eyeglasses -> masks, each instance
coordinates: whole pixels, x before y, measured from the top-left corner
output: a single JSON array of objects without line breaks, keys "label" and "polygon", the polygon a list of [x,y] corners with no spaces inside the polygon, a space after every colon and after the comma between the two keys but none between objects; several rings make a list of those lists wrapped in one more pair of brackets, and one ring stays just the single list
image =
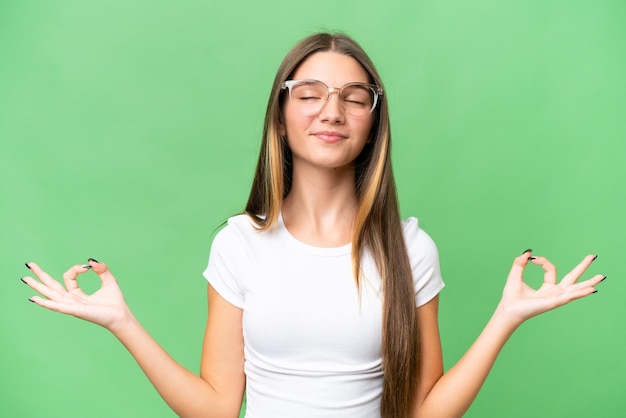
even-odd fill
[{"label": "eyeglasses", "polygon": [[365,83],[355,82],[348,83],[339,88],[330,87],[320,81],[316,80],[307,79],[305,80],[288,80],[282,83],[281,88],[283,90],[288,89],[290,102],[297,110],[305,114],[310,115],[319,113],[327,102],[331,94],[337,93],[340,105],[344,111],[352,116],[361,117],[368,115],[374,110],[378,102],[379,98],[383,93],[383,88],[375,85]]}]

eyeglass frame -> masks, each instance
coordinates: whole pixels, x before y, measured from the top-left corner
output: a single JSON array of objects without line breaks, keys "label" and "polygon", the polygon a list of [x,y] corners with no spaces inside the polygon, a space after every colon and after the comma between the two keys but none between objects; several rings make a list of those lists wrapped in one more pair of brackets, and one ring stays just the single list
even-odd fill
[{"label": "eyeglass frame", "polygon": [[364,115],[371,114],[377,106],[379,99],[384,93],[384,89],[377,85],[369,83],[357,82],[349,82],[338,88],[336,87],[330,87],[322,81],[314,79],[292,79],[286,80],[281,84],[281,90],[288,90],[290,103],[292,100],[292,87],[298,83],[305,82],[311,82],[318,83],[326,87],[327,93],[318,111],[319,113],[327,103],[330,95],[336,92],[338,94],[339,102],[342,108],[346,113],[350,114],[346,109],[343,99],[341,97],[341,93],[345,87],[355,85],[366,87],[373,93],[373,103],[368,113]]}]

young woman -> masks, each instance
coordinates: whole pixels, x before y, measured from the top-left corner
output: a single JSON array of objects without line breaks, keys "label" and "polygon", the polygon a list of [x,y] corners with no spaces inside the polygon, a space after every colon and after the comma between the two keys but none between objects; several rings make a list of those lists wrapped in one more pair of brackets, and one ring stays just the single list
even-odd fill
[{"label": "young woman", "polygon": [[[45,297],[32,297],[35,304],[99,324],[110,330],[128,349],[160,394],[178,415],[188,417],[237,417],[246,390],[248,417],[453,417],[462,415],[473,401],[504,343],[518,326],[528,318],[593,293],[602,276],[576,282],[596,257],[589,255],[558,283],[554,266],[544,257],[533,257],[530,249],[515,259],[500,302],[484,330],[460,361],[444,374],[438,324],[438,294],[443,286],[436,247],[414,218],[400,220],[390,158],[390,132],[386,98],[380,77],[364,51],[346,35],[321,33],[305,38],[288,53],[277,72],[269,100],[258,166],[245,214],[233,217],[214,239],[207,270],[209,307],[200,376],[183,368],[150,337],[129,310],[113,276],[106,265],[90,258],[88,265],[76,265],[63,274],[64,287],[33,263],[26,264],[39,279],[25,277],[24,282]],[[102,287],[93,295],[85,295],[77,285],[76,277],[92,268],[102,279]],[[521,277],[528,262],[539,265],[545,270],[545,281],[539,290],[530,289]]]}]

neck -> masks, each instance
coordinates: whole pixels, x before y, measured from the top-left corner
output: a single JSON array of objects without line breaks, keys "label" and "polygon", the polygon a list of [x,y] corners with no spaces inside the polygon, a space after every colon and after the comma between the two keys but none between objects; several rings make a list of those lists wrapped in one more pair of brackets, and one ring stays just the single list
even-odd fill
[{"label": "neck", "polygon": [[355,189],[354,168],[350,166],[336,169],[310,169],[294,166],[293,180],[290,192],[283,202],[282,213],[284,222],[287,228],[294,237],[308,244],[324,247],[333,247],[346,244],[351,241],[353,221],[358,205]]}]

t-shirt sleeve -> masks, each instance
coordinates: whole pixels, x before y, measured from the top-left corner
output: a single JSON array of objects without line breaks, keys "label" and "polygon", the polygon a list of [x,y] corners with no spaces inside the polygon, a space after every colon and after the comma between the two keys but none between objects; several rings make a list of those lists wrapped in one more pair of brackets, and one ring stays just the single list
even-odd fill
[{"label": "t-shirt sleeve", "polygon": [[227,301],[231,304],[239,308],[243,308],[244,296],[237,278],[241,277],[237,270],[238,262],[237,258],[239,255],[237,237],[231,226],[225,226],[215,237],[212,244],[209,258],[208,265],[203,274],[213,288]]},{"label": "t-shirt sleeve", "polygon": [[442,290],[445,285],[442,278],[441,273],[438,251],[434,242],[428,234],[419,227],[417,219],[412,217],[408,219],[404,222],[404,233],[414,281],[416,306],[422,306],[431,300]]}]

